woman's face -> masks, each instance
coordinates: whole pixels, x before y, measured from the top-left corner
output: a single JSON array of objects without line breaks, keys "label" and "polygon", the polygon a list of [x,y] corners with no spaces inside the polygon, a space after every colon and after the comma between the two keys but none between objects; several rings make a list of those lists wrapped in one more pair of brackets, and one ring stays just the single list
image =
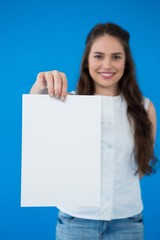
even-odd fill
[{"label": "woman's face", "polygon": [[106,35],[100,37],[96,39],[92,45],[88,58],[88,66],[90,75],[95,85],[95,94],[106,95],[115,96],[113,95],[118,95],[119,93],[118,83],[121,78],[123,75],[125,67],[125,58],[126,60],[124,49],[122,45],[119,40],[115,37],[106,34]]}]

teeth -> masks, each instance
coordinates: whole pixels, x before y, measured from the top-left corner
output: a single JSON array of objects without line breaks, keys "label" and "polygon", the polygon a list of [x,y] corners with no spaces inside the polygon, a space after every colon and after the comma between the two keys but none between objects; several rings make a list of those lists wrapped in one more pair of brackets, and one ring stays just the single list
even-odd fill
[{"label": "teeth", "polygon": [[109,77],[113,75],[113,73],[99,73],[104,76]]}]

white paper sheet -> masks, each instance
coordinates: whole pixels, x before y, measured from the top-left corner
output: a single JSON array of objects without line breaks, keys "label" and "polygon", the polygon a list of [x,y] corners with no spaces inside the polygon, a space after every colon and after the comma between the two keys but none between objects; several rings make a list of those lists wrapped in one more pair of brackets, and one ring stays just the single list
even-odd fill
[{"label": "white paper sheet", "polygon": [[21,206],[65,206],[69,205],[74,206],[100,206],[100,195],[101,147],[101,96],[68,96],[65,102],[59,101],[46,95],[23,95],[22,134],[22,164],[21,187]]}]

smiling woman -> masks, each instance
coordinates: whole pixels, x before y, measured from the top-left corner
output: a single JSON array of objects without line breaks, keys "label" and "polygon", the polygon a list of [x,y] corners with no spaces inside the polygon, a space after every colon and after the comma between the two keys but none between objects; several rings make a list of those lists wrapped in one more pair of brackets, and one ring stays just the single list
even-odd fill
[{"label": "smiling woman", "polygon": [[[154,171],[153,167],[157,160],[154,154],[154,142],[156,131],[156,114],[154,106],[150,100],[142,95],[137,83],[135,75],[134,64],[131,55],[129,44],[129,33],[116,24],[110,23],[96,25],[89,33],[86,40],[86,45],[81,65],[81,70],[77,88],[76,94],[81,95],[102,95],[102,101],[101,145],[101,203],[100,207],[90,207],[57,206],[60,210],[57,226],[57,240],[94,240],[103,239],[144,240],[144,229],[142,212],[143,208],[140,186],[140,177],[143,175],[149,175]],[[46,93],[59,99],[64,100],[67,94],[67,80],[64,73],[56,71],[39,73],[36,81],[31,89],[31,93]]]},{"label": "smiling woman", "polygon": [[89,73],[94,82],[95,90],[96,94],[98,94],[112,96],[119,94],[118,85],[118,83],[123,75],[125,67],[125,53],[123,47],[118,40],[114,37],[110,36],[106,34],[106,35],[103,36],[98,38],[93,44],[91,48],[90,53],[88,57],[88,61]]}]

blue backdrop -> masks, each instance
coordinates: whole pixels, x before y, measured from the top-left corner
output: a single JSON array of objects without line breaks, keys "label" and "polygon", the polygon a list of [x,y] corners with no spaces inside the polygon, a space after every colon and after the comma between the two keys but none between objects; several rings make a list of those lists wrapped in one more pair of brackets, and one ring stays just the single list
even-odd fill
[{"label": "blue backdrop", "polygon": [[[1,80],[0,84],[1,90],[0,111],[1,115],[0,134],[1,138],[0,141],[0,240],[54,240],[57,212],[56,208],[20,208],[21,153],[21,97],[23,93],[28,93],[32,84],[35,80],[38,72],[56,69],[66,72],[69,83],[69,91],[74,89],[78,78],[80,62],[83,51],[86,34],[96,23],[110,21],[119,24],[130,32],[131,36],[131,45],[133,54],[136,64],[137,74],[140,86],[144,95],[150,98],[153,102],[157,110],[157,118],[160,119],[160,99],[159,94],[160,84],[159,69],[160,71],[159,62],[160,50],[159,46],[160,38],[160,27],[159,29],[160,16],[159,12],[160,6],[158,0],[141,1],[137,0],[132,1],[130,0],[117,1],[103,0],[96,1],[92,0],[82,1],[65,0],[53,1],[46,0],[44,1],[35,0],[14,1],[0,0],[0,76]],[[144,205],[145,240],[160,240],[160,235],[159,219],[160,217],[160,192],[159,188],[160,180],[160,174],[149,177],[144,177],[141,182]],[[158,127],[156,143],[156,152],[159,157],[160,132]]]}]

